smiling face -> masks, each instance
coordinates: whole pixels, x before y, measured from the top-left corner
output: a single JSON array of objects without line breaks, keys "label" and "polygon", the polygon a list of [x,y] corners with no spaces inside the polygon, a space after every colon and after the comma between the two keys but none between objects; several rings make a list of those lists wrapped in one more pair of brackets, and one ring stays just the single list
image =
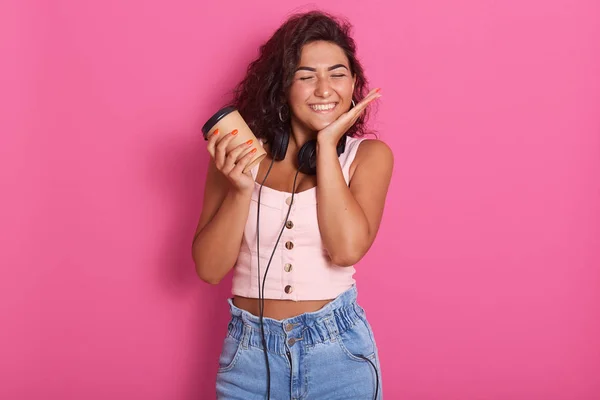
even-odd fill
[{"label": "smiling face", "polygon": [[333,122],[342,114],[350,109],[354,87],[355,79],[350,70],[349,62],[342,48],[333,43],[322,41],[317,41],[305,45],[302,50],[299,64],[289,91],[288,102],[291,112],[292,126],[312,131],[320,131]]}]

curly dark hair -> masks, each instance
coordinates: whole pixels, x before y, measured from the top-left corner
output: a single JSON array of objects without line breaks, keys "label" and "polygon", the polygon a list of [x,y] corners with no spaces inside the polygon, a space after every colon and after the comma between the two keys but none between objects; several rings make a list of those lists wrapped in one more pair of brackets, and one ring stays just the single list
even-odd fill
[{"label": "curly dark hair", "polygon": [[[289,109],[287,102],[287,95],[300,59],[303,46],[314,41],[326,41],[338,45],[345,53],[349,61],[350,71],[356,78],[353,100],[357,102],[364,98],[368,92],[368,83],[362,66],[356,56],[356,45],[350,34],[352,27],[350,23],[320,11],[312,11],[304,13],[292,15],[273,35],[260,49],[258,58],[249,64],[245,77],[236,87],[231,105],[237,108],[256,136],[269,143],[277,135],[290,130]],[[365,125],[368,118],[368,108],[347,132],[349,136],[365,136]],[[281,121],[280,114],[285,121]]]}]

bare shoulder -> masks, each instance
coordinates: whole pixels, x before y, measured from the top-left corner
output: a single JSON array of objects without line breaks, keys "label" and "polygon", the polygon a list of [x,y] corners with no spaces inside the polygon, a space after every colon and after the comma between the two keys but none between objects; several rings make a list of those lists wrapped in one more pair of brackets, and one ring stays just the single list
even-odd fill
[{"label": "bare shoulder", "polygon": [[357,151],[356,158],[365,160],[380,160],[384,162],[393,164],[393,154],[391,148],[384,142],[378,139],[366,139],[361,142]]},{"label": "bare shoulder", "polygon": [[385,142],[377,139],[364,139],[359,145],[357,152],[350,169],[350,176],[353,178],[358,168],[361,172],[361,176],[364,172],[368,173],[371,172],[381,174],[390,175],[393,169],[394,157],[392,150]]}]

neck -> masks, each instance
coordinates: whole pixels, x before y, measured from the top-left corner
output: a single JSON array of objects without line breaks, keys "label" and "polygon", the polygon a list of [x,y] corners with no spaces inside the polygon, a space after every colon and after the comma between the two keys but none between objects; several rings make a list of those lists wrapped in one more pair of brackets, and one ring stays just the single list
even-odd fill
[{"label": "neck", "polygon": [[291,133],[290,138],[289,149],[296,151],[300,149],[305,143],[311,140],[316,140],[318,132],[310,129],[303,124],[293,118],[292,117],[291,124]]}]

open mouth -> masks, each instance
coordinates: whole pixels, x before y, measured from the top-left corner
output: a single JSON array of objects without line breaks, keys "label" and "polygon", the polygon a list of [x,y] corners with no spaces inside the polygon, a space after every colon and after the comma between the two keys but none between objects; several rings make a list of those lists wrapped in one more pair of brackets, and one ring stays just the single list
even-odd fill
[{"label": "open mouth", "polygon": [[336,102],[331,102],[333,103],[317,104],[310,104],[309,106],[314,112],[321,113],[328,113],[335,109],[338,103]]}]

